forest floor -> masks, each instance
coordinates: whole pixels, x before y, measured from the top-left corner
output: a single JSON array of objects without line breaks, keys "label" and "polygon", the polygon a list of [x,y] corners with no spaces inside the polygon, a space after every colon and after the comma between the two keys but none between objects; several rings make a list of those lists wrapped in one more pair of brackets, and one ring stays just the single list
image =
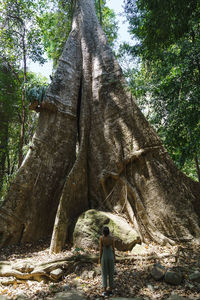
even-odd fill
[{"label": "forest floor", "polygon": [[[114,297],[140,297],[145,300],[154,299],[168,299],[170,295],[174,294],[191,299],[200,299],[200,283],[196,282],[190,281],[190,274],[200,272],[200,247],[188,248],[183,246],[163,247],[151,243],[145,245],[143,253],[139,253],[135,254],[133,259],[128,259],[134,255],[130,252],[116,252],[117,256],[123,257],[123,262],[116,262],[115,284]],[[2,284],[0,276],[0,300],[2,295],[7,299],[56,299],[56,294],[64,291],[75,290],[80,292],[84,295],[85,299],[99,299],[102,291],[101,286],[101,277],[100,266],[93,263],[76,263],[73,273],[65,274],[60,282],[51,282],[27,280],[17,280],[6,286]],[[23,246],[14,246],[0,250],[0,261],[8,261],[13,263],[24,260],[32,260],[39,263],[47,261],[60,259],[74,255],[77,251],[81,253],[80,249],[69,248],[58,254],[49,255],[49,241],[41,241],[35,245],[30,243]],[[155,281],[150,274],[150,270],[155,263],[159,263],[166,268],[170,268],[175,267],[180,269],[184,277],[182,283],[178,285],[170,285],[163,280],[159,281]],[[99,254],[94,249],[87,252],[93,254]]]}]

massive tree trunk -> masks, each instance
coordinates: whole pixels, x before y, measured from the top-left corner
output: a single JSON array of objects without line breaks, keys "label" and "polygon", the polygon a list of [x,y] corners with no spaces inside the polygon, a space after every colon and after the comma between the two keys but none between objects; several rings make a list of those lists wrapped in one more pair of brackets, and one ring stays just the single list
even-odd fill
[{"label": "massive tree trunk", "polygon": [[128,92],[121,70],[109,46],[106,38],[97,20],[94,8],[93,0],[77,0],[71,33],[66,44],[54,78],[47,93],[46,99],[42,106],[38,128],[33,140],[33,144],[17,176],[1,209],[1,245],[38,239],[52,232],[54,217],[56,216],[51,245],[51,251],[56,252],[61,251],[66,239],[70,239],[76,219],[85,210],[89,208],[96,208],[113,211],[123,210],[129,218],[137,227],[143,240],[150,238],[159,243],[171,243],[183,241],[198,241],[200,234],[200,185],[188,178],[178,170],[168,155],[156,133],[147,121]]}]

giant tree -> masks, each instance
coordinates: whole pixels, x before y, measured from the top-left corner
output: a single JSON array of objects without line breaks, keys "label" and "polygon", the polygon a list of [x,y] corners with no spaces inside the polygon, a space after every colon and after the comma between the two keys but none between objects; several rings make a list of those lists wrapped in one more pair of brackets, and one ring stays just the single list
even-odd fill
[{"label": "giant tree", "polygon": [[122,72],[110,48],[104,33],[96,17],[93,0],[77,0],[73,20],[72,29],[59,60],[58,67],[41,108],[38,127],[29,151],[1,208],[0,226],[1,230],[1,245],[23,242],[41,238],[53,232],[51,250],[57,252],[62,248],[66,240],[70,239],[77,217],[84,211],[90,208],[95,208],[107,210],[117,210],[120,205],[131,221],[136,226],[143,240],[150,238],[159,243],[171,243],[183,241],[198,241],[200,234],[200,211],[199,200],[200,185],[187,177],[179,171],[170,158],[156,133],[147,121],[128,92]]}]

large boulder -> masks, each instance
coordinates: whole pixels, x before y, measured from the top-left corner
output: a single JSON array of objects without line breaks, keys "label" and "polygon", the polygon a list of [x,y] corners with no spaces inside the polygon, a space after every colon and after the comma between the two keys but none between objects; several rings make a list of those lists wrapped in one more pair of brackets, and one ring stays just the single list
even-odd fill
[{"label": "large boulder", "polygon": [[194,281],[200,283],[200,272],[197,271],[193,273],[189,276],[189,279],[190,281]]},{"label": "large boulder", "polygon": [[126,221],[126,220],[121,217],[115,215],[111,213],[99,211],[92,209],[83,213],[79,218],[76,224],[75,229],[73,235],[73,242],[75,246],[81,248],[86,249],[91,248],[98,249],[99,245],[99,238],[102,233],[103,226],[108,226],[112,235],[114,236],[116,249],[123,251],[127,251],[132,249],[136,243],[141,243],[140,237],[137,233]]}]

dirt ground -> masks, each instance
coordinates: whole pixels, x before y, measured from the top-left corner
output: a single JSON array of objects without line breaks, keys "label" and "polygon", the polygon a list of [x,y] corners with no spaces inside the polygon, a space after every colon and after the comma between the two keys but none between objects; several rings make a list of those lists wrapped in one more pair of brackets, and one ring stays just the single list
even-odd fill
[{"label": "dirt ground", "polygon": [[[137,253],[133,255],[131,252],[116,252],[116,256],[123,258],[123,262],[117,262],[115,266],[116,267],[114,296],[119,297],[140,297],[145,300],[154,299],[167,299],[171,294],[175,294],[195,300],[200,299],[200,282],[191,281],[189,277],[192,273],[200,272],[200,247],[189,248],[182,245],[171,247],[162,247],[152,243],[145,244],[143,253]],[[73,273],[65,274],[60,282],[48,282],[42,281],[40,282],[28,280],[21,281],[17,280],[8,285],[2,284],[2,277],[0,277],[0,295],[4,295],[9,299],[48,299],[48,297],[56,297],[56,293],[67,290],[76,289],[83,292],[86,299],[97,299],[101,293],[101,272],[100,268],[97,264],[85,263],[76,263]],[[69,247],[65,249],[60,254],[49,254],[49,240],[45,240],[34,244],[29,243],[23,246],[13,246],[0,250],[0,261],[9,261],[14,263],[26,259],[39,263],[74,255],[78,250],[79,254],[84,253],[99,254],[93,250],[83,251]],[[164,280],[156,281],[151,276],[150,271],[154,263],[159,263],[168,268],[176,267],[183,273],[183,280],[181,284],[176,286],[165,283]],[[128,258],[133,257],[133,259]]]}]

